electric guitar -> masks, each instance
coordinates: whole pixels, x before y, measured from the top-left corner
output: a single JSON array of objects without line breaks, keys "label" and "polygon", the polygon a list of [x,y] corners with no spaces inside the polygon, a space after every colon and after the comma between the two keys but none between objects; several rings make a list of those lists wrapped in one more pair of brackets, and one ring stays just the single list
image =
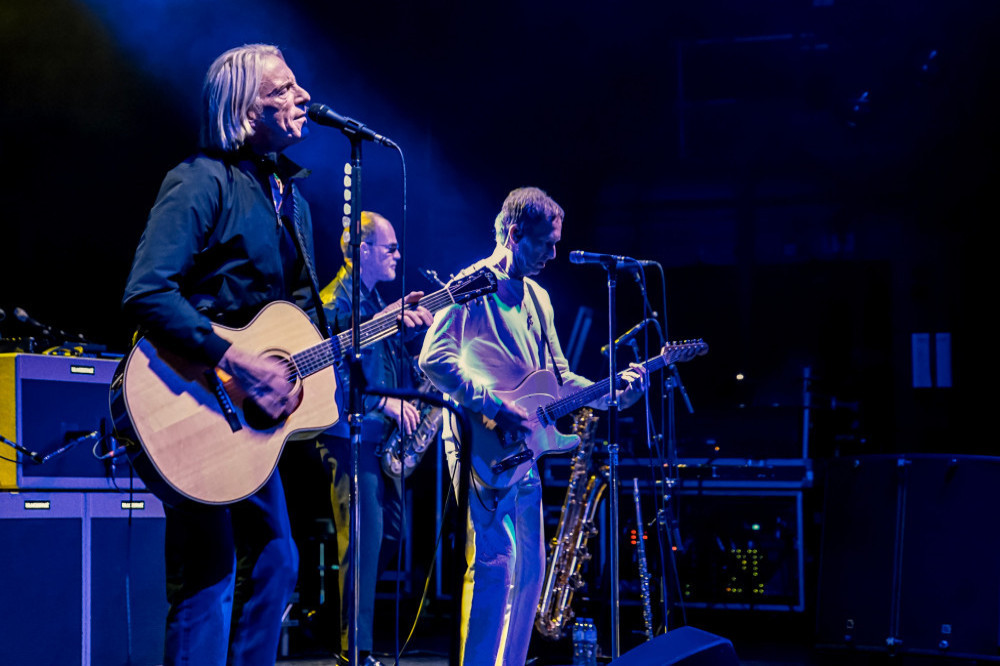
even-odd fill
[{"label": "electric guitar", "polygon": [[[606,379],[561,399],[556,399],[560,389],[555,374],[547,368],[534,371],[522,380],[518,386],[510,390],[493,391],[494,395],[525,409],[529,416],[527,425],[530,431],[526,437],[519,439],[503,429],[497,423],[482,416],[471,418],[471,465],[476,478],[482,485],[496,489],[508,488],[519,481],[539,458],[547,454],[571,451],[579,445],[581,439],[575,435],[566,435],[556,431],[555,424],[558,419],[603,396],[610,392],[610,381]],[[708,345],[700,340],[669,343],[660,354],[642,364],[650,374],[672,363],[687,361],[708,352]],[[620,373],[616,378],[616,389],[622,389],[627,385]]]},{"label": "electric guitar", "polygon": [[[266,414],[238,384],[219,369],[191,362],[145,338],[140,339],[118,369],[112,381],[109,401],[117,437],[125,441],[133,462],[145,485],[164,502],[176,505],[188,500],[211,504],[227,504],[248,497],[262,487],[273,473],[287,439],[308,439],[338,422],[338,367],[353,354],[351,330],[325,340],[305,312],[289,302],[279,301],[266,305],[244,329],[213,325],[214,332],[239,348],[258,355],[275,358],[287,368],[293,390],[289,396],[290,414],[275,420]],[[497,277],[486,267],[421,298],[418,303],[432,312],[497,291]],[[394,335],[399,329],[399,312],[393,311],[360,324],[359,349]]]}]

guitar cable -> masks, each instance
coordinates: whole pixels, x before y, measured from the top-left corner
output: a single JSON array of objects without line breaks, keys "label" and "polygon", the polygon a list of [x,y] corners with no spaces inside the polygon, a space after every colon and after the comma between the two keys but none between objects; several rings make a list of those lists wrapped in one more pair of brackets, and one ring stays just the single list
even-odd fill
[{"label": "guitar cable", "polygon": [[[417,391],[384,387],[376,387],[368,390],[371,395],[381,395],[388,398],[409,399],[423,400],[431,404],[448,410],[455,414],[459,426],[460,440],[464,437],[467,442],[470,435],[470,429],[467,416],[460,407],[435,395],[422,393]],[[415,633],[427,596],[434,565],[444,532],[446,521],[443,520],[438,534],[433,555],[429,567],[420,603],[409,633],[402,647],[397,647],[396,664]],[[455,470],[452,470],[448,485],[449,489],[442,515],[446,514],[451,501],[452,485],[454,481]],[[398,574],[397,576],[397,625],[399,609]],[[401,529],[399,549],[402,544],[402,535],[406,533]],[[399,633],[397,629],[397,642]]]},{"label": "guitar cable", "polygon": [[[666,524],[657,521],[658,532],[658,550],[660,558],[661,576],[664,593],[664,631],[669,631],[669,611],[666,593],[670,586],[667,581],[668,573],[668,565],[673,574],[672,579],[681,616],[681,626],[687,626],[686,606],[682,589],[677,559],[677,553],[683,546],[677,529],[673,511],[679,496],[672,491],[671,483],[677,480],[674,449],[672,443],[676,439],[673,403],[671,399],[665,410],[661,410],[661,428],[663,435],[655,438],[657,461],[663,491],[660,496],[660,504],[657,514],[665,516]],[[661,286],[663,328],[657,327],[662,344],[669,340],[666,292],[666,281],[663,266],[658,261],[655,265],[659,271]],[[645,287],[645,275],[643,270],[643,280],[641,287],[644,304],[648,312],[654,312],[648,300]],[[659,382],[662,402],[667,402],[665,393],[666,379]],[[667,549],[665,554],[662,534],[666,533]],[[666,457],[661,445],[665,440],[667,444]],[[647,417],[651,422],[652,416],[647,411]],[[648,338],[646,342],[648,355]]]},{"label": "guitar cable", "polygon": [[417,626],[427,598],[431,579],[438,553],[439,553],[446,523],[444,517],[447,513],[450,507],[454,478],[455,468],[453,468],[446,486],[445,499],[445,504],[442,510],[442,517],[441,526],[437,535],[433,551],[432,557],[428,565],[428,573],[425,578],[425,582],[417,612],[415,616],[409,633],[401,649],[398,650],[397,659],[400,657],[415,634]]}]

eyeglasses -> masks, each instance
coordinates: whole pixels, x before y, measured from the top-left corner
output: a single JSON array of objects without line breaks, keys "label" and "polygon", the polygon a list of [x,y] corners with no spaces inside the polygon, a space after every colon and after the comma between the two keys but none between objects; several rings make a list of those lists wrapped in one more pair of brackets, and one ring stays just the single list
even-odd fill
[{"label": "eyeglasses", "polygon": [[366,244],[375,246],[384,247],[389,254],[393,254],[398,250],[399,246],[398,242],[388,243],[376,243],[369,241],[362,241]]}]

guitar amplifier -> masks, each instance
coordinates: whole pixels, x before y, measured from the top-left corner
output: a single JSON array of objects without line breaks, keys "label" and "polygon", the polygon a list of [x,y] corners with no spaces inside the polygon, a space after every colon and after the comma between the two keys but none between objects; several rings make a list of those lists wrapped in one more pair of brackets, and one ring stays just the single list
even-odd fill
[{"label": "guitar amplifier", "polygon": [[162,663],[165,620],[167,613],[164,554],[165,519],[161,503],[148,493],[72,492],[4,492],[0,494],[0,570],[6,574],[0,595],[5,613],[0,628],[1,662],[6,666],[37,666],[48,664],[63,666],[152,666]]},{"label": "guitar amplifier", "polygon": [[118,360],[14,353],[0,355],[0,434],[44,460],[41,464],[31,457],[0,442],[0,490],[144,490],[144,485],[132,472],[125,456],[111,457],[111,420],[108,405],[109,386]]}]

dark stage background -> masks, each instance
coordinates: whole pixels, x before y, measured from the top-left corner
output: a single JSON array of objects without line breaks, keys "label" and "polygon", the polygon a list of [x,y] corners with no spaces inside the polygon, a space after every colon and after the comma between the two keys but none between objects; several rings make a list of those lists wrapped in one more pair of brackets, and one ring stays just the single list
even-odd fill
[{"label": "dark stage background", "polygon": [[[996,174],[995,90],[997,6],[976,1],[888,3],[824,1],[645,3],[280,2],[12,2],[0,9],[4,172],[3,335],[24,335],[10,313],[18,305],[39,321],[123,351],[129,334],[118,305],[131,257],[163,173],[194,149],[201,78],[211,59],[224,48],[250,41],[276,42],[313,97],[393,138],[404,149],[407,167],[405,232],[407,289],[430,286],[415,270],[425,266],[446,275],[491,250],[492,218],[510,188],[534,183],[548,190],[568,211],[560,256],[541,278],[558,302],[558,325],[565,342],[581,305],[596,314],[580,368],[600,373],[599,341],[606,339],[607,297],[603,270],[568,265],[567,250],[583,249],[655,259],[665,266],[670,338],[705,337],[713,352],[684,375],[696,405],[724,407],[732,401],[783,402],[805,365],[811,366],[820,398],[835,398],[853,441],[864,451],[991,451],[973,436],[985,406],[978,393],[987,380],[977,333],[985,332],[986,230],[998,211],[990,187]],[[306,188],[317,219],[321,279],[331,278],[339,264],[340,170],[349,157],[349,142],[334,130],[312,126],[312,137],[289,154],[315,171]],[[363,205],[404,224],[402,170],[395,152],[365,145]],[[911,333],[952,333],[953,388],[913,389],[911,377]],[[636,287],[622,282],[618,314],[621,332],[641,317]],[[650,296],[658,304],[663,290],[655,272],[649,276]]]},{"label": "dark stage background", "polygon": [[[814,428],[810,452],[818,459],[850,454],[938,453],[995,454],[989,437],[993,354],[989,341],[993,252],[987,232],[998,218],[996,93],[1000,4],[978,0],[887,2],[816,0],[657,2],[395,2],[90,0],[6,0],[0,8],[0,145],[4,223],[0,271],[0,333],[9,340],[32,334],[11,313],[18,306],[40,321],[123,353],[131,333],[118,308],[132,256],[163,174],[195,148],[201,80],[211,60],[226,48],[251,41],[275,42],[312,97],[394,139],[406,154],[406,180],[395,152],[365,144],[362,206],[392,218],[404,244],[406,290],[432,287],[416,269],[431,268],[445,276],[492,251],[492,219],[510,188],[531,184],[544,188],[567,210],[560,255],[540,277],[556,302],[558,331],[565,345],[581,306],[595,317],[579,368],[592,378],[603,371],[598,349],[607,339],[607,289],[601,268],[568,264],[568,250],[583,249],[656,260],[664,266],[669,339],[704,337],[712,352],[679,369],[697,412],[728,413],[742,408],[799,405],[804,367],[811,369]],[[341,169],[350,156],[346,137],[311,124],[311,137],[288,154],[315,172],[303,188],[314,209],[321,281],[331,280],[339,264]],[[914,387],[913,335],[951,334],[951,385]],[[637,286],[626,278],[618,289],[618,334],[642,318]],[[650,269],[648,294],[659,311],[664,300],[664,282]]]}]

